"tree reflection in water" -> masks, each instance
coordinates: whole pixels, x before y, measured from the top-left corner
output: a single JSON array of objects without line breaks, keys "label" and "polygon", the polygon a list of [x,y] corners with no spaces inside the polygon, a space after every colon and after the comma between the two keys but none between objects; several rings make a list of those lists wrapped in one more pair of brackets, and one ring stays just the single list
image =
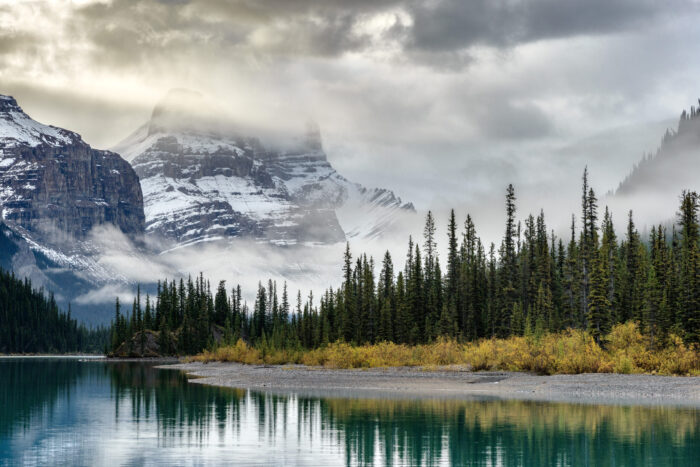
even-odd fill
[{"label": "tree reflection in water", "polygon": [[[509,401],[317,398],[291,394],[277,394],[220,388],[189,383],[181,372],[155,369],[144,363],[83,363],[76,360],[0,360],[0,465],[7,459],[20,461],[32,432],[74,431],[71,443],[84,443],[77,464],[98,462],[113,451],[126,463],[133,461],[132,452],[139,451],[144,456],[160,456],[170,462],[195,458],[200,463],[271,463],[281,460],[288,464],[405,465],[604,465],[692,465],[700,456],[700,410],[689,408],[594,405]],[[57,451],[53,441],[53,451],[42,451],[44,444],[34,444],[38,457],[61,455],[60,460],[71,463],[72,450]],[[76,416],[85,409],[83,421]]]}]

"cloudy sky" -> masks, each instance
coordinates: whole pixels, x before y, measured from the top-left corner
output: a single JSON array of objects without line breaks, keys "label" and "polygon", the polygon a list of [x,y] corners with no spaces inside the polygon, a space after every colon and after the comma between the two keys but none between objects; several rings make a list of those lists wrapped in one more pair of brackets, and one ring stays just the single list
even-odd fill
[{"label": "cloudy sky", "polygon": [[506,184],[514,181],[526,210],[562,199],[576,199],[580,174],[587,163],[599,193],[614,188],[643,153],[655,150],[666,126],[674,125],[679,114],[700,96],[698,49],[700,42],[700,2],[689,0],[407,0],[160,0],[68,1],[0,0],[0,93],[13,94],[28,113],[39,120],[78,131],[95,147],[111,147],[148,118],[154,104],[172,87],[201,90],[240,119],[274,128],[301,128],[309,116],[320,123],[330,161],[343,175],[367,185],[386,186],[422,208],[475,211],[499,204]]}]

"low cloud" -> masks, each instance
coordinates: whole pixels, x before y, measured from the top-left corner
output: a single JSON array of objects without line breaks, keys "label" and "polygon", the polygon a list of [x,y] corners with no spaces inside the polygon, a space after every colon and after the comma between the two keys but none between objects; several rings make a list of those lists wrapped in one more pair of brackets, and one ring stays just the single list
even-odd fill
[{"label": "low cloud", "polygon": [[[644,152],[653,151],[664,131],[655,129],[698,97],[697,81],[698,6],[693,1],[605,0],[460,1],[456,0],[327,0],[222,0],[59,2],[0,2],[0,93],[11,93],[36,120],[77,131],[95,147],[111,147],[150,118],[154,106],[170,88],[195,88],[220,104],[223,112],[251,128],[299,130],[310,116],[320,124],[329,161],[343,176],[367,186],[387,187],[422,210],[470,212],[489,238],[500,239],[504,188],[515,182],[521,213],[537,212],[542,206],[550,219],[568,223],[569,211],[577,209],[579,176],[587,164],[599,194],[615,187]],[[105,267],[124,268],[133,280],[190,272],[197,259],[182,252],[165,259],[112,252],[101,258]],[[217,263],[217,249],[202,246],[203,260],[222,277],[267,276],[245,266],[240,271]],[[247,263],[247,252],[226,244],[226,264]],[[298,264],[295,257],[259,250],[285,263]],[[623,140],[614,132],[628,126]]]}]

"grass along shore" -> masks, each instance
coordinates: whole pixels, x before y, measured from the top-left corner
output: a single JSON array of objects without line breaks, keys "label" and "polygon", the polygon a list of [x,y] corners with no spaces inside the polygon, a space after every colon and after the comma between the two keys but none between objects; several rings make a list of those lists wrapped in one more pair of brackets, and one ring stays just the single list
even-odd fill
[{"label": "grass along shore", "polygon": [[700,376],[700,353],[695,346],[685,344],[679,337],[671,335],[662,347],[651,349],[635,323],[617,324],[603,341],[603,348],[586,332],[574,330],[537,336],[517,336],[504,339],[484,339],[477,342],[462,343],[452,340],[442,339],[430,344],[412,346],[387,342],[370,345],[355,346],[341,342],[332,343],[313,350],[278,349],[265,345],[249,346],[243,340],[191,357],[190,361],[207,362],[217,361],[253,364],[300,364],[342,369],[411,366],[415,367],[466,366],[475,371],[486,370],[521,371],[543,374],[616,373],[626,374],[639,373],[670,375]]}]

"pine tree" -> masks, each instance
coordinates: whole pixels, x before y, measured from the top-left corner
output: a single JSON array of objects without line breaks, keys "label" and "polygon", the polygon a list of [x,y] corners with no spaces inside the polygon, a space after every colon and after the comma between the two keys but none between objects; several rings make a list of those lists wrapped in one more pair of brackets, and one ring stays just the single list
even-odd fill
[{"label": "pine tree", "polygon": [[601,250],[596,260],[591,265],[592,269],[591,274],[591,282],[587,320],[588,330],[595,340],[600,344],[603,336],[609,332],[611,323],[611,304],[608,297],[608,275],[609,271],[607,254]]},{"label": "pine tree", "polygon": [[343,266],[344,281],[342,286],[343,298],[341,312],[341,323],[340,336],[347,342],[352,342],[354,335],[354,327],[356,318],[354,309],[355,299],[353,291],[352,259],[349,242],[347,243],[344,258],[344,268]]},{"label": "pine tree", "polygon": [[691,191],[685,191],[682,196],[682,200],[679,215],[680,239],[680,286],[679,316],[686,339],[691,342],[700,342],[700,282],[699,278],[700,272],[700,228],[698,224],[698,193]]},{"label": "pine tree", "polygon": [[214,300],[214,323],[222,327],[230,314],[227,293],[224,280],[221,280],[218,286],[217,293]]},{"label": "pine tree", "polygon": [[448,227],[448,245],[447,272],[445,298],[447,309],[448,316],[456,316],[458,279],[459,265],[458,250],[455,212],[451,209]]},{"label": "pine tree", "polygon": [[412,320],[410,306],[406,294],[406,289],[403,271],[398,273],[396,285],[396,319],[394,327],[394,334],[395,338],[398,343],[409,343],[411,336]]},{"label": "pine tree", "polygon": [[498,320],[496,323],[498,335],[505,336],[510,332],[511,326],[511,317],[513,309],[517,302],[517,291],[516,287],[518,282],[517,266],[517,262],[514,237],[516,233],[515,218],[516,207],[515,206],[515,193],[513,185],[511,184],[507,187],[506,198],[506,229],[503,243],[502,254],[502,269],[503,269],[501,285],[501,312]]}]

